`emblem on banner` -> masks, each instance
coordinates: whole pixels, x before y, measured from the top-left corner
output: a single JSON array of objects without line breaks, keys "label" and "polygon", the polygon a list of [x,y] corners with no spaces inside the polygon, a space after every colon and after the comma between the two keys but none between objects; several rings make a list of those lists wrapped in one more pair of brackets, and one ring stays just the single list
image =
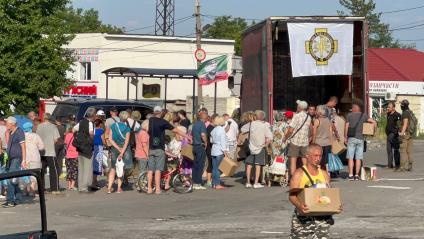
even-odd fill
[{"label": "emblem on banner", "polygon": [[306,54],[309,54],[315,59],[317,66],[328,65],[328,61],[334,54],[338,52],[338,41],[333,38],[328,32],[328,28],[315,28],[315,32],[309,40],[305,42],[305,46]]}]

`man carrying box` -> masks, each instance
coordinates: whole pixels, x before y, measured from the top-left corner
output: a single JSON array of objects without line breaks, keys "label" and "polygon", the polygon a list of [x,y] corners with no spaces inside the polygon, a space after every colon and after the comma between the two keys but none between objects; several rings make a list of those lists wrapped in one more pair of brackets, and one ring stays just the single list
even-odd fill
[{"label": "man carrying box", "polygon": [[[290,192],[289,199],[292,204],[296,207],[294,211],[292,219],[291,238],[328,238],[329,230],[330,226],[334,223],[330,213],[328,216],[307,216],[310,211],[307,204],[306,206],[298,197],[299,193],[299,189],[310,188],[328,188],[330,184],[330,178],[326,170],[319,169],[322,156],[322,147],[316,144],[311,144],[307,149],[307,158],[306,165],[296,170],[290,182]],[[341,213],[341,206],[340,204],[336,213]]]}]

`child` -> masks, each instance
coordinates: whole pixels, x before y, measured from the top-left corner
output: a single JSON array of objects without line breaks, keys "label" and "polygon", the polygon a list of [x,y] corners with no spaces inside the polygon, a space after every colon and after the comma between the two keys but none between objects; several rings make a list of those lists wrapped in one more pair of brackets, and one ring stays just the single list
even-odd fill
[{"label": "child", "polygon": [[74,139],[73,128],[75,125],[75,123],[71,123],[70,127],[69,127],[65,136],[66,158],[65,162],[66,168],[67,174],[66,172],[67,186],[68,184],[67,189],[70,190],[76,191],[77,190],[75,187],[75,183],[78,178],[78,153],[76,148],[72,144],[72,143]]},{"label": "child", "polygon": [[[180,135],[176,134],[175,134],[173,139],[171,140],[169,136],[165,136],[165,143],[166,141],[165,150],[166,154],[168,158],[167,162],[177,163],[179,162],[175,160],[182,160],[181,152],[182,144],[182,139],[183,139]],[[171,175],[169,175],[166,180],[165,189],[165,190],[169,190],[170,186]],[[181,132],[186,133],[186,128],[183,126],[177,126],[177,127]],[[174,167],[167,171],[173,170],[176,168]]]},{"label": "child", "polygon": [[94,142],[93,163],[93,175],[92,188],[97,190],[101,188],[99,184],[98,183],[97,176],[102,175],[103,169],[103,157],[104,153],[103,150],[103,146],[105,143],[105,137],[104,133],[103,122],[101,118],[99,118],[95,120],[95,128]]}]

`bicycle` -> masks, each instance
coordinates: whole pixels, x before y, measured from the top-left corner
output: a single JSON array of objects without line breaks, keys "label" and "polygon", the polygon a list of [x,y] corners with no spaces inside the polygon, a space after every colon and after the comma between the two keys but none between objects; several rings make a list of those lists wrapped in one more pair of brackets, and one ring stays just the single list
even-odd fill
[{"label": "bicycle", "polygon": [[[166,180],[169,177],[171,177],[170,185],[176,193],[188,193],[193,191],[193,186],[191,177],[183,173],[182,160],[176,159],[177,163],[175,168],[168,166],[167,170],[161,173],[161,188],[164,189]],[[137,182],[137,187],[140,193],[141,192],[147,193],[148,189],[148,181],[147,172],[144,172],[139,175]],[[153,177],[152,185],[152,189],[155,190],[155,183]]]}]

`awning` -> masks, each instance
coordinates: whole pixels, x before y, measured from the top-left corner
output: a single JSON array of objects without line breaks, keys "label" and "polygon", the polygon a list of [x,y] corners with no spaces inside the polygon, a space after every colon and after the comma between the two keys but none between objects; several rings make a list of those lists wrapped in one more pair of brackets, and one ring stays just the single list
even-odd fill
[{"label": "awning", "polygon": [[190,79],[197,78],[197,71],[194,69],[166,69],[144,68],[135,68],[119,67],[115,67],[106,70],[102,72],[108,76],[132,77],[138,77],[161,78],[181,78]]}]

